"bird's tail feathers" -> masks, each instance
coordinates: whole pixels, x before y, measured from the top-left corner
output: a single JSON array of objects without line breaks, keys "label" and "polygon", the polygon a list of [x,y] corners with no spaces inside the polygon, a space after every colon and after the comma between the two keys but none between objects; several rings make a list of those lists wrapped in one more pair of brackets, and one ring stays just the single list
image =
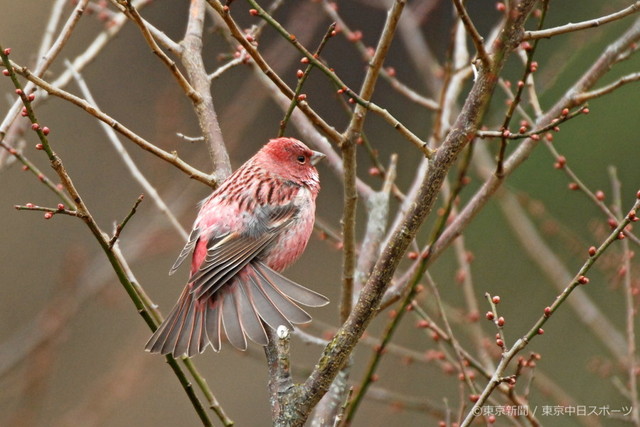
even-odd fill
[{"label": "bird's tail feathers", "polygon": [[186,355],[190,357],[203,352],[210,343],[216,352],[221,349],[221,336],[223,331],[230,343],[239,350],[247,349],[247,338],[261,345],[267,345],[269,341],[263,323],[276,330],[281,324],[292,330],[294,324],[309,323],[312,317],[296,304],[314,307],[324,306],[329,302],[327,298],[288,279],[261,263],[253,263],[248,265],[231,280],[210,297],[197,299],[189,286],[186,286],[174,308],[146,344],[145,349],[151,353],[172,354],[174,358]]}]

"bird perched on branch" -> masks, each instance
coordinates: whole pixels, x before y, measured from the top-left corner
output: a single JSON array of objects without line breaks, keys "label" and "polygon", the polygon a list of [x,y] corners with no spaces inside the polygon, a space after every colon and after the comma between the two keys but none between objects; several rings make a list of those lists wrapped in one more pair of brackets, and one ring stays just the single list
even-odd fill
[{"label": "bird perched on branch", "polygon": [[146,350],[154,353],[191,356],[203,352],[210,343],[215,351],[220,351],[223,330],[230,344],[244,351],[247,346],[247,337],[260,345],[267,345],[269,340],[264,327],[278,328],[281,324],[292,330],[294,324],[307,323],[312,319],[299,305],[318,307],[329,303],[327,298],[288,279],[279,273],[296,260],[303,253],[312,232],[315,216],[315,201],[320,188],[316,163],[325,156],[293,138],[279,138],[271,140],[249,160],[233,173],[203,202],[188,241],[170,271],[172,275],[192,251],[191,275],[175,306],[146,344]]}]

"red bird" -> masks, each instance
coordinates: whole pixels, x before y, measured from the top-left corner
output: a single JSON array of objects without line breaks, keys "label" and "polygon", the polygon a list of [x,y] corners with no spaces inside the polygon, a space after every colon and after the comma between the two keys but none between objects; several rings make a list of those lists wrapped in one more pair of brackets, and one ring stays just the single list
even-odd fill
[{"label": "red bird", "polygon": [[221,335],[223,330],[230,343],[241,351],[247,348],[247,337],[262,346],[269,342],[264,323],[275,330],[281,324],[292,330],[292,324],[311,322],[311,317],[295,303],[313,307],[323,306],[329,302],[327,298],[278,274],[302,255],[312,231],[315,215],[315,201],[320,188],[318,173],[314,165],[326,155],[312,150],[294,138],[279,138],[271,140],[256,154],[225,180],[203,203],[188,241],[170,271],[172,275],[193,250],[190,278],[175,307],[146,344],[146,350],[154,353],[191,356],[203,352],[210,343],[216,352],[221,349]]}]

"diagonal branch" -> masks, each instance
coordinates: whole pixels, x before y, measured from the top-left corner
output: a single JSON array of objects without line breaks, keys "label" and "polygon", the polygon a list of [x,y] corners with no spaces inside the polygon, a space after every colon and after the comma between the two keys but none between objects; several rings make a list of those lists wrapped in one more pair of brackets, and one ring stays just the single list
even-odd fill
[{"label": "diagonal branch", "polygon": [[198,92],[193,88],[177,67],[176,63],[167,56],[158,45],[155,40],[144,20],[130,0],[117,0],[117,4],[121,6],[124,13],[139,27],[145,40],[153,52],[169,69],[181,88],[185,91],[186,95],[196,104],[202,101],[202,99]]},{"label": "diagonal branch", "polygon": [[[564,108],[569,108],[579,105],[579,95],[590,89],[603,76],[611,69],[611,65],[617,62],[619,55],[635,43],[640,42],[640,18],[623,34],[616,40],[606,47],[598,59],[566,93],[560,100],[543,115],[538,118],[535,126],[544,126],[560,115]],[[485,205],[505,181],[494,176],[488,179],[456,217],[443,233],[437,243],[432,249],[432,262],[442,253]],[[505,176],[509,175],[528,158],[539,142],[530,138],[521,143],[506,161],[504,167]]]},{"label": "diagonal branch", "polygon": [[[232,35],[246,51],[260,69],[278,88],[290,101],[295,96],[294,92],[273,70],[258,51],[245,37],[239,26],[231,16],[228,8],[221,5],[219,1],[215,0],[206,0],[220,16],[226,24]],[[341,142],[341,135],[318,114],[310,107],[306,101],[302,101],[298,103],[298,107],[311,121],[317,127],[335,143]]]},{"label": "diagonal branch", "polygon": [[[109,126],[103,122],[100,122],[101,127],[129,170],[134,179],[139,183],[149,197],[153,200],[157,207],[167,218],[185,242],[188,238],[188,234],[164,201],[158,192],[138,167],[119,139],[115,131]],[[85,99],[92,104],[97,105],[83,77],[76,71],[72,69],[72,64],[66,61],[66,65],[74,73],[74,77]]]},{"label": "diagonal branch", "polygon": [[589,280],[586,274],[600,257],[612,243],[619,239],[623,231],[632,220],[633,216],[640,206],[640,198],[637,198],[630,212],[615,228],[597,249],[583,264],[577,273],[570,282],[554,300],[552,304],[545,308],[544,312],[529,330],[522,337],[518,339],[510,349],[506,349],[503,353],[499,364],[487,385],[473,406],[468,412],[464,420],[461,424],[461,427],[469,426],[476,416],[480,414],[479,409],[484,405],[491,394],[496,387],[505,381],[505,372],[511,361],[537,336],[543,333],[542,327],[552,316],[577,287],[588,284]]},{"label": "diagonal branch", "polygon": [[490,59],[484,46],[484,40],[475,27],[462,2],[462,0],[453,0],[453,2],[458,14],[464,25],[477,51],[477,54],[481,61],[484,67],[488,67],[490,64]]},{"label": "diagonal branch", "polygon": [[[81,0],[76,6],[56,39],[46,52],[40,52],[39,58],[43,58],[37,64],[33,73],[40,78],[50,66],[67,42],[80,19],[89,0]],[[0,132],[6,132],[8,128],[18,115],[22,106],[21,100],[17,99],[14,103],[0,126]],[[31,93],[35,86],[31,81],[24,89],[27,94]]]},{"label": "diagonal branch", "polygon": [[635,82],[640,81],[640,72],[636,72],[624,76],[617,80],[601,88],[590,91],[584,92],[580,94],[575,97],[576,102],[583,103],[589,100],[603,96],[610,93],[619,88],[627,84]]},{"label": "diagonal branch", "polygon": [[[295,35],[290,33],[277,21],[270,15],[254,0],[248,0],[251,5],[256,8],[257,15],[264,19],[309,60],[309,63],[315,66],[323,72],[330,80],[356,103],[365,107],[381,117],[404,137],[416,146],[425,156],[429,157],[433,156],[432,150],[416,135],[401,122],[394,117],[388,110],[377,105],[370,100],[362,97],[347,86],[332,69],[327,66],[304,47],[297,39]],[[407,0],[396,0],[395,4],[399,4],[404,5]],[[215,5],[216,0],[207,0],[210,4]],[[218,13],[224,13],[228,15],[228,9]],[[222,6],[214,7],[214,8],[223,10]],[[372,59],[370,66],[375,65]]]},{"label": "diagonal branch", "polygon": [[143,149],[168,162],[187,174],[191,178],[213,187],[217,186],[217,182],[215,178],[196,169],[178,157],[177,153],[170,153],[162,149],[147,141],[126,127],[85,100],[54,86],[42,79],[36,76],[26,67],[21,66],[11,61],[10,65],[17,73],[52,95],[68,101],[77,106],[83,109],[93,116],[105,123]]},{"label": "diagonal branch", "polygon": [[[497,76],[502,69],[511,50],[518,45],[524,22],[536,2],[532,0],[523,0],[512,12],[503,27],[499,37],[499,46],[494,53],[489,69],[481,69],[477,79],[455,123],[431,162],[429,172],[423,181],[411,205],[400,224],[395,230],[389,243],[382,252],[364,289],[350,316],[324,350],[314,370],[304,384],[300,396],[296,401],[301,414],[308,413],[327,390],[332,381],[343,366],[369,323],[375,315],[383,294],[391,280],[401,258],[434,205],[445,176],[461,151],[474,136],[485,112],[498,81]],[[304,423],[303,418],[298,425]]]},{"label": "diagonal branch", "polygon": [[[40,127],[33,112],[30,100],[24,92],[15,74],[15,66],[10,62],[4,49],[0,45],[0,56],[5,67],[10,70],[10,76],[18,94],[28,113],[29,118],[33,125],[32,128],[36,133],[42,145],[42,149],[47,156],[51,167],[57,174],[60,179],[61,184],[68,194],[77,215],[87,226],[101,247],[124,288],[141,316],[151,329],[157,328],[158,324],[145,305],[139,291],[128,273],[128,267],[120,251],[110,245],[109,236],[102,230],[94,219],[67,171],[61,159],[53,150],[48,139],[48,132]],[[204,426],[213,426],[212,422],[209,416],[182,369],[174,358],[167,354],[166,360],[175,373],[202,422]]]}]

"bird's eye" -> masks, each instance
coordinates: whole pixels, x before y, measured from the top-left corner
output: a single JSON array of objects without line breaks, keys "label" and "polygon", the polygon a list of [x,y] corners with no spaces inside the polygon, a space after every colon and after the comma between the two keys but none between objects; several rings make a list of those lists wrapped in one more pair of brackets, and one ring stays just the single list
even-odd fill
[{"label": "bird's eye", "polygon": [[304,164],[306,160],[306,157],[302,155],[301,155],[297,157],[297,161],[301,164]]}]

